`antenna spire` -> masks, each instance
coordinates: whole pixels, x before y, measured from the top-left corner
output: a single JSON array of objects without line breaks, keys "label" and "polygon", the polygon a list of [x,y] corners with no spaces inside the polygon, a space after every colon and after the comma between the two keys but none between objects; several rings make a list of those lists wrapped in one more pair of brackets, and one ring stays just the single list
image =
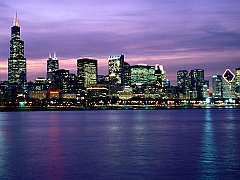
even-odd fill
[{"label": "antenna spire", "polygon": [[49,52],[49,57],[51,60],[52,57],[51,52]]},{"label": "antenna spire", "polygon": [[13,26],[15,26],[19,27],[19,20],[17,15],[17,11],[13,21]]},{"label": "antenna spire", "polygon": [[55,50],[54,53],[54,59],[57,59],[56,52]]}]

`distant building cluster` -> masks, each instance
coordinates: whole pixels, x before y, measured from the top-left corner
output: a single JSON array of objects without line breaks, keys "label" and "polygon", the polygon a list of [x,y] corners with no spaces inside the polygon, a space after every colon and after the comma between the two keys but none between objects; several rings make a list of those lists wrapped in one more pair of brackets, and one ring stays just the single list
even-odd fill
[{"label": "distant building cluster", "polygon": [[0,102],[23,102],[29,100],[58,99],[83,100],[98,98],[105,99],[103,98],[114,99],[129,100],[133,98],[170,99],[195,100],[206,100],[207,98],[222,99],[226,98],[231,99],[240,99],[240,68],[237,68],[235,73],[228,69],[221,75],[214,75],[212,78],[212,92],[209,91],[209,81],[204,78],[204,69],[194,69],[189,72],[186,70],[179,70],[177,73],[177,86],[172,86],[167,78],[167,75],[163,65],[157,64],[153,66],[145,64],[131,65],[125,61],[124,55],[108,56],[108,75],[98,75],[98,60],[86,58],[77,59],[77,74],[70,73],[67,69],[59,69],[59,61],[55,51],[52,55],[50,52],[47,62],[47,70],[46,77],[39,77],[33,82],[28,82],[26,76],[27,72],[26,63],[26,59],[24,55],[24,42],[20,37],[20,28],[18,19],[16,15],[11,31],[10,50],[10,56],[8,60],[8,81],[1,82],[0,87]]}]

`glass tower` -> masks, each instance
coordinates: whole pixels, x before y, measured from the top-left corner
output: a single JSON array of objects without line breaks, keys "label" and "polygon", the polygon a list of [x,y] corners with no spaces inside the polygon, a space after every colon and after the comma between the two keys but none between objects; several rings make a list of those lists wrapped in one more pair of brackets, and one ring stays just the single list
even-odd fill
[{"label": "glass tower", "polygon": [[78,59],[77,62],[77,72],[78,80],[80,87],[81,88],[86,87],[90,85],[97,84],[97,60],[93,59],[84,58],[82,59]]},{"label": "glass tower", "polygon": [[109,74],[110,78],[114,78],[116,79],[116,83],[122,85],[124,81],[123,75],[124,63],[124,55],[119,55],[115,56],[110,56],[108,59],[108,64]]},{"label": "glass tower", "polygon": [[20,30],[19,21],[17,15],[17,13],[15,19],[14,17],[13,25],[11,29],[10,51],[10,56],[8,60],[8,81],[10,86],[18,87],[16,88],[19,90],[24,90],[27,81],[26,76],[26,59],[24,56],[24,40],[23,42],[20,38]]},{"label": "glass tower", "polygon": [[131,84],[132,86],[151,85],[156,85],[155,74],[155,68],[154,66],[150,66],[142,64],[138,64],[140,65],[131,66]]},{"label": "glass tower", "polygon": [[185,96],[188,86],[188,71],[186,70],[179,70],[177,73],[177,82],[179,89],[180,93],[184,94]]},{"label": "glass tower", "polygon": [[117,96],[117,93],[120,88],[120,87],[124,85],[124,55],[117,55],[115,56],[109,56],[108,61],[109,79],[109,92],[110,96],[114,97]]},{"label": "glass tower", "polygon": [[236,71],[236,81],[235,79],[236,83],[236,90],[237,96],[239,99],[240,95],[240,68],[237,68]]},{"label": "glass tower", "polygon": [[222,98],[223,96],[223,87],[222,82],[223,84],[222,80],[222,76],[220,75],[214,75],[212,78],[213,95],[214,98]]}]

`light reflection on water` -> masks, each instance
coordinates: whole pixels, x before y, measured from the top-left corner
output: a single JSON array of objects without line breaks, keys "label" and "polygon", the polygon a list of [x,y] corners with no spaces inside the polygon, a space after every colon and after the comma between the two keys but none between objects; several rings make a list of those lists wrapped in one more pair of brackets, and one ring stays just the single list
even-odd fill
[{"label": "light reflection on water", "polygon": [[203,136],[203,140],[201,150],[201,156],[200,160],[201,166],[201,173],[204,179],[212,178],[215,179],[219,179],[218,174],[218,168],[216,164],[217,149],[215,143],[215,137],[214,139],[215,134],[213,126],[211,110],[207,109],[205,113],[204,123]]},{"label": "light reflection on water", "polygon": [[213,109],[197,110],[117,111],[45,112],[5,113],[0,113],[0,177],[9,177],[13,179],[52,179],[177,179],[180,177],[182,179],[234,179],[240,175],[240,155],[239,151],[240,143],[240,131],[239,112],[233,109],[214,110]]},{"label": "light reflection on water", "polygon": [[6,126],[5,115],[7,114],[3,113],[0,113],[0,178],[3,177],[4,177],[6,169],[5,159],[7,154],[6,155],[5,143],[6,139],[5,141],[5,124]]}]

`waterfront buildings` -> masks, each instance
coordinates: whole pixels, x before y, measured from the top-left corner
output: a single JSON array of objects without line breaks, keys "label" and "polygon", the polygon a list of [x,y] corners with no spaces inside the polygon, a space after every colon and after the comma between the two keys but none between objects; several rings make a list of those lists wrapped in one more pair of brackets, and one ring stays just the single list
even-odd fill
[{"label": "waterfront buildings", "polygon": [[93,59],[84,58],[82,59],[78,59],[77,62],[77,73],[78,81],[80,88],[85,88],[91,85],[97,84],[97,77],[98,73],[97,60]]},{"label": "waterfront buildings", "polygon": [[69,93],[71,92],[70,83],[70,75],[69,70],[64,69],[60,69],[56,71],[55,74],[54,83],[55,81],[55,88],[62,91],[64,93]]},{"label": "waterfront buildings", "polygon": [[20,37],[20,31],[19,20],[16,13],[16,17],[14,18],[13,25],[11,29],[10,51],[10,56],[8,60],[8,81],[10,88],[14,91],[13,89],[17,89],[17,91],[22,91],[26,90],[27,79],[26,76],[26,59],[24,55],[24,42]]},{"label": "waterfront buildings", "polygon": [[[77,75],[72,73],[65,69],[59,69],[59,61],[54,51],[53,57],[50,52],[47,62],[47,70],[46,77],[37,78],[34,82],[27,82],[26,73],[26,59],[24,56],[24,43],[20,38],[20,32],[19,21],[16,15],[11,31],[10,52],[10,56],[8,60],[8,81],[1,82],[0,87],[0,101],[22,102],[29,98],[42,100],[48,98],[85,100],[97,98],[108,99],[117,99],[128,100],[132,98],[164,99],[191,100],[197,100],[204,101],[210,96],[209,89],[209,81],[205,80],[203,69],[192,69],[188,75],[188,70],[179,70],[177,73],[177,86],[172,86],[167,79],[166,71],[162,65],[157,64],[154,66],[145,64],[131,65],[124,60],[124,55],[108,56],[108,75],[98,75],[97,60],[87,58],[77,59]],[[212,85],[213,89],[211,97],[218,99],[240,98],[240,68],[236,68],[236,77],[228,68],[223,75],[213,76],[212,81]]]},{"label": "waterfront buildings", "polygon": [[120,88],[124,83],[124,55],[118,55],[114,56],[109,56],[108,60],[108,64],[109,80],[109,94],[114,97],[117,96],[117,93]]},{"label": "waterfront buildings", "polygon": [[212,84],[213,90],[212,94],[213,98],[222,98],[223,96],[223,89],[222,80],[222,76],[220,75],[214,75],[212,78]]},{"label": "waterfront buildings", "polygon": [[59,63],[58,59],[56,55],[56,52],[54,52],[54,56],[52,57],[51,53],[49,53],[49,57],[47,61],[47,80],[53,82],[54,80],[54,76],[56,71],[59,70]]},{"label": "waterfront buildings", "polygon": [[240,68],[237,68],[236,71],[235,84],[236,82],[236,95],[239,99],[240,97]]},{"label": "waterfront buildings", "polygon": [[155,67],[153,66],[149,66],[146,64],[141,64],[137,65],[131,66],[131,86],[135,86],[150,85],[156,85],[155,74]]},{"label": "waterfront buildings", "polygon": [[223,98],[235,98],[235,76],[230,69],[226,69],[222,76],[223,80],[222,87],[223,85]]},{"label": "waterfront buildings", "polygon": [[177,80],[178,92],[178,96],[181,98],[185,98],[186,96],[187,90],[189,86],[189,84],[188,71],[186,70],[179,70],[177,73]]},{"label": "waterfront buildings", "polygon": [[190,74],[189,72],[189,76],[190,90],[192,91],[196,91],[197,93],[197,98],[203,98],[203,85],[205,84],[204,75],[204,70],[202,69],[193,69],[195,70],[191,70]]}]

